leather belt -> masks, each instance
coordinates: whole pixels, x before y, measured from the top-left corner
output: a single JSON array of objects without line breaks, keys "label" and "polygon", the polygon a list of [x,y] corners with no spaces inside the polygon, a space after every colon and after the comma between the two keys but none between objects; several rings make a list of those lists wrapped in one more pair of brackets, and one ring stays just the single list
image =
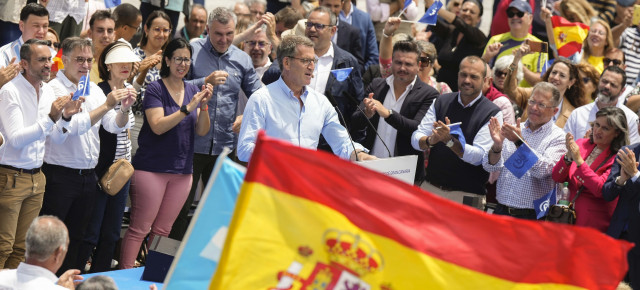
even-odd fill
[{"label": "leather belt", "polygon": [[88,175],[93,173],[96,171],[93,169],[75,169],[53,164],[45,164],[45,167],[50,167],[54,169],[55,170],[59,170],[68,173],[76,175]]},{"label": "leather belt", "polygon": [[20,172],[21,173],[36,174],[40,172],[41,170],[41,168],[28,169],[17,168],[9,165],[6,165],[0,164],[0,167]]},{"label": "leather belt", "polygon": [[515,208],[507,206],[502,204],[499,204],[497,205],[503,207],[507,211],[509,215],[516,216],[523,216],[533,214],[535,214],[535,210],[533,209],[529,209]]}]

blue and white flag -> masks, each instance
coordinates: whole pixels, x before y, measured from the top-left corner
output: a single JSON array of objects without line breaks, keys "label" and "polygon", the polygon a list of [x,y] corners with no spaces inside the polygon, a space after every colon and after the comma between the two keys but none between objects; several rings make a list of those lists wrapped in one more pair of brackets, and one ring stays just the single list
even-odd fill
[{"label": "blue and white flag", "polygon": [[450,125],[449,124],[450,134],[456,137],[459,141],[461,144],[463,152],[464,151],[466,143],[466,141],[463,133],[461,127],[461,123],[455,123]]},{"label": "blue and white flag", "polygon": [[537,219],[541,219],[542,217],[546,216],[551,205],[557,204],[556,203],[556,188],[554,185],[554,188],[548,193],[542,197],[538,199],[533,201]]},{"label": "blue and white flag", "polygon": [[228,228],[235,206],[238,195],[246,172],[246,168],[233,162],[225,155],[229,152],[226,152],[218,158],[212,176],[204,191],[203,196],[197,208],[191,223],[165,280],[165,289],[208,289],[209,285],[217,267],[226,237]]},{"label": "blue and white flag", "polygon": [[404,3],[404,4],[403,10],[406,10],[409,5],[414,1],[410,0],[405,0]]},{"label": "blue and white flag", "polygon": [[339,69],[331,70],[331,72],[338,81],[341,82],[347,79],[353,69],[353,67],[348,67],[350,68]]},{"label": "blue and white flag", "polygon": [[422,23],[430,25],[436,25],[437,19],[437,14],[439,10],[443,5],[441,1],[435,1],[428,9],[423,16],[423,17],[418,20],[419,23]]},{"label": "blue and white flag", "polygon": [[110,8],[115,7],[121,4],[121,0],[104,0],[104,3],[106,8]]},{"label": "blue and white flag", "polygon": [[90,94],[90,77],[87,75],[83,75],[80,80],[77,87],[77,91],[74,94],[72,98],[73,102],[74,101],[78,100],[82,95],[82,97],[87,96]]},{"label": "blue and white flag", "polygon": [[521,178],[539,159],[536,153],[532,151],[530,147],[525,143],[524,143],[505,161],[504,165],[512,174],[518,178]]}]

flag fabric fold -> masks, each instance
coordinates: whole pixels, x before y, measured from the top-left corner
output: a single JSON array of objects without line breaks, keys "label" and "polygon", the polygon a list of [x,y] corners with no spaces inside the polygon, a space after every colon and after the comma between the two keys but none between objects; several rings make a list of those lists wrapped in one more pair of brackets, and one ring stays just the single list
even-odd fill
[{"label": "flag fabric fold", "polygon": [[423,16],[417,22],[422,23],[430,25],[436,25],[437,19],[437,14],[439,10],[443,5],[441,1],[435,1],[427,10]]},{"label": "flag fabric fold", "polygon": [[339,82],[346,80],[353,69],[353,67],[348,67],[350,68],[336,69],[330,71]]},{"label": "flag fabric fold", "polygon": [[524,143],[505,161],[504,165],[512,174],[518,178],[522,178],[528,170],[535,165],[539,158],[535,152],[525,143]]},{"label": "flag fabric fold", "polygon": [[220,262],[209,289],[332,289],[591,289],[615,289],[627,270],[626,255],[632,244],[616,240],[592,229],[492,215],[444,199],[402,182],[340,159],[327,153],[297,147],[280,140],[272,139],[260,131],[254,153],[238,198]]},{"label": "flag fabric fold", "polygon": [[450,131],[450,135],[456,136],[456,137],[459,141],[462,147],[463,152],[464,151],[466,143],[466,140],[462,131],[461,127],[461,123],[457,123],[449,126]]},{"label": "flag fabric fold", "polygon": [[87,75],[83,75],[79,81],[77,88],[77,90],[73,95],[72,99],[73,101],[78,100],[80,96],[81,97],[88,96],[90,93],[90,78],[88,74]]},{"label": "flag fabric fold", "polygon": [[557,195],[556,197],[556,188],[554,185],[554,187],[550,192],[538,199],[533,201],[537,219],[540,219],[547,215],[548,211],[551,206],[556,204]]},{"label": "flag fabric fold", "polygon": [[581,53],[582,49],[582,45],[588,35],[589,30],[589,26],[583,23],[575,22],[570,22],[566,19],[560,16],[552,16],[551,18],[555,43],[558,54],[560,56],[576,60]]}]

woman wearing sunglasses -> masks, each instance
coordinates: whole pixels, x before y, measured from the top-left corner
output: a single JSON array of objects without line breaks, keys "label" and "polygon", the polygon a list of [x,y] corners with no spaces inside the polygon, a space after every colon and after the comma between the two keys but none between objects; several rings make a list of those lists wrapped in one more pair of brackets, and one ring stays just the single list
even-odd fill
[{"label": "woman wearing sunglasses", "polygon": [[588,103],[594,101],[596,97],[597,93],[597,88],[600,78],[601,73],[593,66],[590,63],[582,62],[576,65],[579,71],[580,80],[581,80],[584,86],[584,100]]},{"label": "woman wearing sunglasses", "polygon": [[[441,67],[438,73],[437,80],[448,84],[453,91],[458,91],[458,86],[457,79],[460,62],[464,57],[472,55],[481,56],[488,39],[484,33],[477,27],[480,22],[483,11],[483,7],[481,1],[473,0],[466,0],[462,2],[461,9],[457,15],[452,12],[445,9],[438,10],[439,22],[445,21],[448,24],[453,24],[454,29],[450,29],[445,25],[437,25],[433,27],[433,33],[443,40],[436,47],[438,54],[437,59]],[[430,7],[434,2],[434,0],[425,0],[425,7]]]}]

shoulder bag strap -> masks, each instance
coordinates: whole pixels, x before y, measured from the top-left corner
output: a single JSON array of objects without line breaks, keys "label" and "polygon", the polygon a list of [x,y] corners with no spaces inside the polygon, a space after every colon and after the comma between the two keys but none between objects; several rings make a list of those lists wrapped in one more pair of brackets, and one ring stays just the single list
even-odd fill
[{"label": "shoulder bag strap", "polygon": [[[578,190],[575,197],[572,200],[570,204],[570,208],[571,207],[573,206],[581,191],[583,190],[584,186],[583,184]],[[615,155],[616,154],[611,154],[604,160],[602,162],[594,171],[594,172],[598,170],[600,168],[605,164],[606,164],[609,159]]]}]

